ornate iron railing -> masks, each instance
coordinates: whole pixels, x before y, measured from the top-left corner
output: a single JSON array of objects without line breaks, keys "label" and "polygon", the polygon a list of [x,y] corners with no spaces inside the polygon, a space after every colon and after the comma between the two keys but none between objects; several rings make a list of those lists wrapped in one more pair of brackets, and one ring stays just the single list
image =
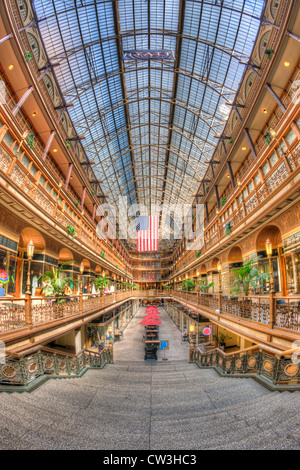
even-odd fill
[{"label": "ornate iron railing", "polygon": [[48,376],[59,376],[78,377],[86,368],[102,368],[108,363],[112,362],[112,350],[106,349],[99,353],[94,352],[87,350],[82,351],[78,356],[53,351],[49,348],[41,348],[24,357],[16,355],[12,355],[8,354],[5,364],[2,364],[0,368],[0,385],[27,386],[39,378],[45,378]]},{"label": "ornate iron railing", "polygon": [[300,389],[300,369],[298,364],[290,357],[285,357],[285,353],[279,354],[275,354],[259,347],[253,347],[246,350],[234,352],[236,353],[226,354],[218,348],[208,352],[202,352],[199,348],[194,350],[192,356],[192,362],[197,363],[200,368],[213,368],[223,375],[240,377],[243,376],[252,376],[257,378],[262,383],[273,388],[287,388]]}]

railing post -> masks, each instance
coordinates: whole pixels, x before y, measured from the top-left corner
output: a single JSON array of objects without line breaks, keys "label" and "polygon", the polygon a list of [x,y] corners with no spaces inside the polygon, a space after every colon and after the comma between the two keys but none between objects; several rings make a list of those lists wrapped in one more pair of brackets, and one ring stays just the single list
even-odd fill
[{"label": "railing post", "polygon": [[83,297],[82,290],[79,294],[79,313],[82,314],[83,312]]},{"label": "railing post", "polygon": [[219,297],[218,301],[219,305],[219,310],[221,314],[222,308],[222,293],[223,292],[219,291],[218,296]]},{"label": "railing post", "polygon": [[31,294],[27,293],[25,295],[25,322],[26,326],[31,327],[32,325],[32,301]]},{"label": "railing post", "polygon": [[270,292],[269,301],[269,324],[272,329],[273,329],[274,326],[276,321],[275,301],[274,296],[274,292],[272,291]]}]

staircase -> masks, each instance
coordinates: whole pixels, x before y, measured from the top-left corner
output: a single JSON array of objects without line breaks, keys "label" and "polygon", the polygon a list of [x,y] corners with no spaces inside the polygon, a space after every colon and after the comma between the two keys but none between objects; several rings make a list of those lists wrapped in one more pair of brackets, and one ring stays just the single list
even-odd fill
[{"label": "staircase", "polygon": [[51,380],[31,393],[1,393],[0,398],[0,449],[79,449],[134,450],[261,449],[300,449],[300,392],[271,392],[250,378],[220,377],[216,371],[209,369],[199,369],[196,364],[189,364],[185,361],[171,361],[166,363],[120,362],[106,365],[104,369],[88,370],[84,376],[70,380]]}]

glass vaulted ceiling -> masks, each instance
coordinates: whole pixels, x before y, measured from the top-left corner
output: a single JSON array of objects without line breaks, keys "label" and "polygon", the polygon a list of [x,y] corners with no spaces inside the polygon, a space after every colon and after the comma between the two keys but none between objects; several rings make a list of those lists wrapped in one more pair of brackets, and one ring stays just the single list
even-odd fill
[{"label": "glass vaulted ceiling", "polygon": [[[66,102],[75,105],[68,111],[78,133],[86,137],[82,142],[87,158],[96,163],[93,167],[96,176],[103,181],[102,187],[112,204],[120,195],[127,195],[129,203],[140,202],[149,206],[154,203],[191,203],[200,180],[204,175],[217,143],[216,135],[221,134],[228,117],[226,102],[232,101],[240,83],[245,67],[241,62],[246,62],[251,53],[260,23],[263,0],[91,0],[35,0],[33,4],[38,21],[38,25],[51,63],[56,63],[55,74]],[[175,52],[175,62],[121,62],[122,51],[132,49],[169,49]]]}]

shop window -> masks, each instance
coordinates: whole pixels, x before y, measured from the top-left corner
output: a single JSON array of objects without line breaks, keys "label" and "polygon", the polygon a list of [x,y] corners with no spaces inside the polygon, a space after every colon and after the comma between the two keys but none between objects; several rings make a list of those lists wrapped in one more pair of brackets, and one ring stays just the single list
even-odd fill
[{"label": "shop window", "polygon": [[248,195],[248,191],[246,187],[243,192],[243,194],[244,200]]},{"label": "shop window", "polygon": [[269,164],[268,162],[262,167],[262,171],[264,176],[267,175],[267,174],[270,170]]},{"label": "shop window", "polygon": [[294,142],[297,137],[294,131],[293,130],[292,128],[288,134],[287,134],[285,138],[289,146]]}]

